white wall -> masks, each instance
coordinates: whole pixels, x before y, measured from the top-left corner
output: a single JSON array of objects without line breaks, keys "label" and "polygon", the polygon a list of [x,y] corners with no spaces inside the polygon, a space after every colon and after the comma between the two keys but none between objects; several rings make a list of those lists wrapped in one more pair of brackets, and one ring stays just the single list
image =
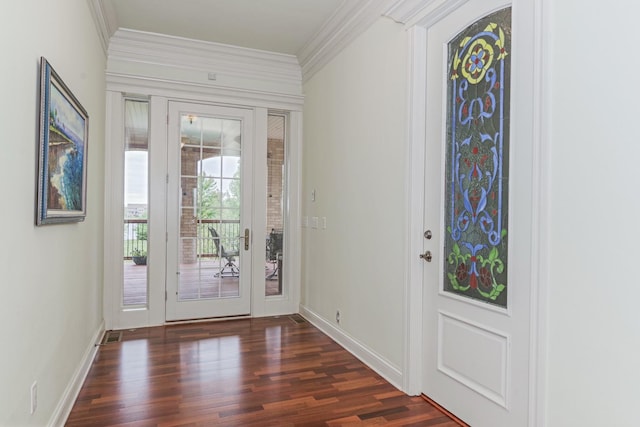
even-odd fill
[{"label": "white wall", "polygon": [[[24,0],[2,2],[0,9],[0,51],[2,55],[0,86],[0,130],[2,150],[0,157],[0,186],[1,192],[0,229],[0,323],[3,329],[0,350],[0,426],[45,425],[50,420],[102,321],[102,244],[104,181],[104,74],[105,58],[86,2],[74,0]],[[36,186],[39,60],[44,55],[89,113],[88,205],[86,222],[77,224],[34,227],[34,214]],[[29,414],[29,391],[33,381],[38,381],[38,409],[34,415]]]},{"label": "white wall", "polygon": [[[402,331],[404,288],[406,209],[405,181],[407,162],[406,122],[407,36],[402,26],[381,17],[376,23],[308,81],[303,87],[305,94],[303,168],[303,216],[327,217],[327,229],[303,228],[302,305],[335,326],[336,309],[341,311],[340,329],[395,367],[400,368],[404,357]],[[311,202],[311,191],[316,190],[316,202]]]},{"label": "white wall", "polygon": [[640,88],[638,77],[640,58],[637,54],[637,19],[640,14],[640,5],[632,1],[616,0],[605,2],[574,0],[555,1],[547,0],[544,7],[550,7],[550,103],[552,118],[550,146],[551,154],[551,209],[549,307],[548,388],[547,405],[549,426],[640,426],[640,414],[636,409],[640,392],[640,321],[637,313],[640,297],[638,229],[640,198],[638,187]]}]

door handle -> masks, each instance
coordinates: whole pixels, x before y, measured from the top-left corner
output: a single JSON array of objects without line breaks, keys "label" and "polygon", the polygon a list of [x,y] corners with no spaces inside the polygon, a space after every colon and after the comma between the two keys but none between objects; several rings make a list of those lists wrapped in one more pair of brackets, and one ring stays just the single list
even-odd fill
[{"label": "door handle", "polygon": [[249,250],[250,238],[250,232],[248,228],[245,228],[244,232],[244,236],[239,236],[241,237],[239,238],[244,240],[244,250],[247,251]]},{"label": "door handle", "polygon": [[419,257],[425,261],[427,262],[431,262],[432,260],[432,254],[431,252],[427,250],[424,254],[420,254]]}]

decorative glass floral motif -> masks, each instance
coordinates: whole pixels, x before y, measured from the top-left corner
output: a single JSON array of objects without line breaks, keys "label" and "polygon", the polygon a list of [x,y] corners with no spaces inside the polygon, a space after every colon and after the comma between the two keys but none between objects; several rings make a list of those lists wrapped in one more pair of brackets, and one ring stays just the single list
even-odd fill
[{"label": "decorative glass floral motif", "polygon": [[449,43],[447,111],[446,210],[447,228],[445,243],[445,291],[488,302],[503,307],[507,306],[507,266],[508,170],[510,73],[509,53],[511,42],[511,8],[509,7],[482,18],[463,31]]},{"label": "decorative glass floral motif", "polygon": [[490,68],[493,62],[494,53],[492,47],[483,39],[478,39],[470,46],[466,55],[463,60],[462,75],[470,82],[474,84],[478,83],[485,76],[486,70]]}]

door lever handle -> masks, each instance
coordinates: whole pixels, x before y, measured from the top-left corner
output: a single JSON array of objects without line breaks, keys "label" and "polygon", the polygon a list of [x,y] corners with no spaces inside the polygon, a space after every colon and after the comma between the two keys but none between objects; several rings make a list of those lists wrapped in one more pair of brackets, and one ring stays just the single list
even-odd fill
[{"label": "door lever handle", "polygon": [[245,228],[244,233],[244,250],[247,251],[249,250],[249,246],[250,242],[249,238],[250,236],[250,232],[248,228]]},{"label": "door lever handle", "polygon": [[425,253],[419,255],[420,258],[427,262],[431,262],[432,260],[432,253],[429,251],[425,251]]}]

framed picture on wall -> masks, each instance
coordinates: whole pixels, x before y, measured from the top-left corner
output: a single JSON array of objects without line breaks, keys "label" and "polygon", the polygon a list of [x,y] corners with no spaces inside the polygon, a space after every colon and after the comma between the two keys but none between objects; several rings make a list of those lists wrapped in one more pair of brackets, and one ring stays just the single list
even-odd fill
[{"label": "framed picture on wall", "polygon": [[87,154],[88,132],[88,114],[46,59],[42,56],[40,70],[39,147],[37,205],[36,225],[84,221],[86,215]]}]

